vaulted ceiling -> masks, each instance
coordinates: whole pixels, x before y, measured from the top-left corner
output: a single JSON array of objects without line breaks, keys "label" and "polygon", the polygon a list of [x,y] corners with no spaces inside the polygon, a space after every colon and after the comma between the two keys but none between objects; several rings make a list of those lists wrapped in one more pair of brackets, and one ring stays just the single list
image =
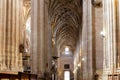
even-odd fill
[{"label": "vaulted ceiling", "polygon": [[76,45],[77,40],[79,35],[79,29],[81,28],[82,20],[82,0],[49,0],[49,8],[48,6],[49,14],[49,20],[51,25],[52,33],[53,38],[55,42],[56,47],[57,45],[58,50],[63,51],[66,46],[67,46],[73,51]]}]

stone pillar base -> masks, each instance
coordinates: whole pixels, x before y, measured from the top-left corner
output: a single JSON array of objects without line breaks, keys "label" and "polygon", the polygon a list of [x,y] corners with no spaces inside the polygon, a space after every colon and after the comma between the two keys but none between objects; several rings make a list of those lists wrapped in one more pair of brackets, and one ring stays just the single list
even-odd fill
[{"label": "stone pillar base", "polygon": [[7,70],[8,69],[6,65],[5,64],[1,64],[0,67],[1,69],[0,70]]},{"label": "stone pillar base", "polygon": [[0,71],[0,73],[9,74],[18,74],[18,71],[14,71],[6,70],[4,71]]}]

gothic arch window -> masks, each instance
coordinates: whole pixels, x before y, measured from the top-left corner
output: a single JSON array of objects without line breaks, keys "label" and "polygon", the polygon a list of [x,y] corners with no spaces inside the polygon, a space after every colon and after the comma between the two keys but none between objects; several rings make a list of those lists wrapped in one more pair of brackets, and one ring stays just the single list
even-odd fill
[{"label": "gothic arch window", "polygon": [[31,24],[30,26],[31,22],[31,17],[29,17],[26,22],[26,28],[28,36],[30,36],[31,30]]},{"label": "gothic arch window", "polygon": [[26,52],[29,52],[30,50],[30,41],[31,29],[31,17],[28,17],[27,21],[26,22],[26,31],[25,36],[26,34],[25,39]]}]

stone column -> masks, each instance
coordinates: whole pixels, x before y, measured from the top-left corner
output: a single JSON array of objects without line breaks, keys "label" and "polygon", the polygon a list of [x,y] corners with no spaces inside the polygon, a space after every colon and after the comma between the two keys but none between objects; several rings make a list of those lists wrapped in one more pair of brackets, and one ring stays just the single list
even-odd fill
[{"label": "stone column", "polygon": [[82,46],[82,59],[85,59],[80,63],[82,63],[83,75],[83,79],[86,80],[92,80],[94,79],[95,67],[95,59],[94,61],[95,57],[95,45],[94,40],[95,42],[94,29],[94,24],[93,26],[94,20],[93,21],[94,17],[94,14],[92,12],[92,0],[83,0],[83,18],[82,33],[82,44],[81,42]]},{"label": "stone column", "polygon": [[[116,19],[115,15],[116,17],[115,10],[115,0],[103,0],[104,5],[103,3],[103,10],[104,8],[103,13],[104,16],[103,21],[103,26],[105,34],[104,41],[104,63],[103,67],[104,69],[103,71],[104,75],[108,75],[108,73],[110,74],[114,74],[112,73],[116,72],[116,25],[115,21],[116,23]],[[106,76],[102,78],[105,80],[107,80],[107,76]]]},{"label": "stone column", "polygon": [[116,39],[115,35],[116,36],[115,32],[116,34],[115,28],[116,30],[116,26],[115,21],[116,21],[115,16],[115,0],[104,0],[104,7],[103,5],[104,9],[104,21],[103,19],[104,25],[103,23],[105,35],[104,42],[104,68],[110,71],[111,73],[113,70],[114,67],[115,69],[115,65],[116,57],[115,59],[116,51],[116,41],[115,37]]},{"label": "stone column", "polygon": [[116,58],[117,61],[116,62],[117,68],[120,68],[120,0],[116,0],[116,39],[117,45],[116,43],[117,49],[117,58],[116,56],[117,60]]},{"label": "stone column", "polygon": [[22,27],[22,20],[21,22],[22,14],[21,16],[22,12],[22,0],[2,0],[0,1],[1,3],[1,12],[0,19],[3,19],[0,22],[0,29],[1,27],[0,34],[1,32],[0,36],[0,40],[1,38],[0,43],[1,43],[0,45],[2,48],[0,50],[1,54],[0,52],[1,56],[1,70],[0,72],[15,72],[22,71],[20,67],[19,66],[23,64],[21,63],[20,65],[18,62],[19,58],[18,58],[20,53],[19,52],[20,36],[20,27]]},{"label": "stone column", "polygon": [[[15,57],[16,63],[15,63],[18,69],[18,71],[23,71],[23,65],[22,54],[23,53],[19,52],[19,45],[23,43],[21,40],[22,39],[21,34],[22,36],[22,30],[24,26],[23,17],[23,0],[18,0],[20,1],[16,0],[16,4],[15,2],[16,6],[15,8],[16,12],[16,17],[17,15],[16,19],[16,23],[15,21],[16,25],[16,34],[15,32],[16,36],[15,35],[16,39],[15,38],[16,42],[16,45],[15,43],[16,48],[15,51],[16,49],[15,53]],[[19,35],[19,36],[18,37],[18,35]]]},{"label": "stone column", "polygon": [[[1,52],[0,53],[0,69],[1,71],[2,61],[2,56]],[[0,13],[3,13],[2,12],[2,0],[0,2]],[[2,17],[1,19],[2,15],[3,14],[0,14],[0,25],[3,25],[2,24]],[[0,26],[0,38],[2,35],[2,27]],[[2,43],[2,39],[0,39],[0,43],[1,45]],[[1,50],[2,46],[0,45],[0,52]]]},{"label": "stone column", "polygon": [[37,28],[37,11],[38,13],[37,9],[38,3],[37,5],[37,0],[32,0],[31,7],[32,5],[31,10],[31,56],[32,62],[31,66],[32,70],[32,73],[35,73],[33,74],[37,73],[37,41],[38,43],[37,36],[37,31],[38,33]]},{"label": "stone column", "polygon": [[31,21],[31,26],[32,24],[31,29],[31,52],[32,64],[31,68],[32,66],[32,73],[38,74],[38,76],[42,78],[43,76],[44,78],[45,66],[45,49],[48,49],[44,47],[45,43],[45,40],[44,42],[45,38],[45,26],[46,28],[45,24],[44,19],[45,21],[44,10],[44,0],[32,0],[32,6],[31,10],[32,8]]},{"label": "stone column", "polygon": [[[0,58],[1,56],[0,60],[2,61],[0,61],[1,67],[0,65],[1,69],[1,70],[6,69],[5,59],[5,55],[4,51],[5,47],[5,37],[6,33],[5,35],[6,25],[6,14],[3,13],[6,13],[6,1],[8,0],[0,0],[0,10],[1,10],[0,14],[1,12],[0,17],[0,34],[1,32],[0,37],[0,47],[1,45],[0,52]],[[3,8],[4,8],[4,9],[3,10]]]},{"label": "stone column", "polygon": [[[94,79],[99,78],[97,77],[98,75],[100,79],[101,76],[103,71],[103,43],[104,35],[101,35],[101,32],[105,33],[103,31],[103,8],[102,4],[103,4],[102,0],[91,0],[94,2],[91,2],[92,6],[92,48],[93,62],[93,69]],[[100,4],[102,5],[97,5]]]}]

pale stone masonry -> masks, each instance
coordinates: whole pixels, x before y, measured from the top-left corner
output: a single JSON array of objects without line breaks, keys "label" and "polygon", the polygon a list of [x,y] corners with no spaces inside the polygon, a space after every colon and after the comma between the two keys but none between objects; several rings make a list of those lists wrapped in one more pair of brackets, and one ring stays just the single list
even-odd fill
[{"label": "pale stone masonry", "polygon": [[[72,80],[74,75],[74,80],[97,80],[108,80],[108,75],[115,74],[120,74],[120,17],[120,0],[0,0],[0,73],[5,73],[16,74],[24,71],[23,60],[23,55],[29,53],[29,69],[32,74],[37,74],[39,78],[50,80],[56,78],[59,80],[64,79],[64,71],[69,70],[71,74],[71,78]],[[30,35],[28,36],[26,25],[28,19],[31,19],[31,22],[29,22]],[[54,66],[53,65],[52,55],[54,57],[59,57]],[[70,50],[71,54],[65,54],[65,50],[66,46]],[[65,70],[64,66],[65,64],[69,64],[70,68]],[[52,67],[54,67],[56,71],[52,71]],[[20,47],[21,45],[23,49],[21,52]],[[115,80],[113,76],[112,75],[112,80]]]},{"label": "pale stone masonry", "polygon": [[[45,1],[43,0],[32,0],[31,9],[31,27],[32,25],[31,30],[31,34],[32,32],[31,37],[31,45],[32,43],[31,48],[31,57],[32,61],[31,63],[32,73],[37,74],[38,74],[38,77],[42,78],[44,77],[44,73],[46,68],[46,63],[45,63],[47,59],[46,54],[51,54],[47,52],[48,46],[45,42],[45,41],[47,42],[45,33],[48,34],[45,32],[47,29],[47,22],[45,25],[45,18],[46,20],[45,15]],[[45,58],[46,56],[46,60]]]},{"label": "pale stone masonry", "polygon": [[24,26],[22,24],[22,0],[0,0],[0,56],[1,54],[0,59],[0,72],[11,72],[15,73],[13,72],[23,71],[22,64],[22,57],[20,52],[19,51],[19,46],[21,42],[20,41],[20,37],[21,31],[20,27]]}]

